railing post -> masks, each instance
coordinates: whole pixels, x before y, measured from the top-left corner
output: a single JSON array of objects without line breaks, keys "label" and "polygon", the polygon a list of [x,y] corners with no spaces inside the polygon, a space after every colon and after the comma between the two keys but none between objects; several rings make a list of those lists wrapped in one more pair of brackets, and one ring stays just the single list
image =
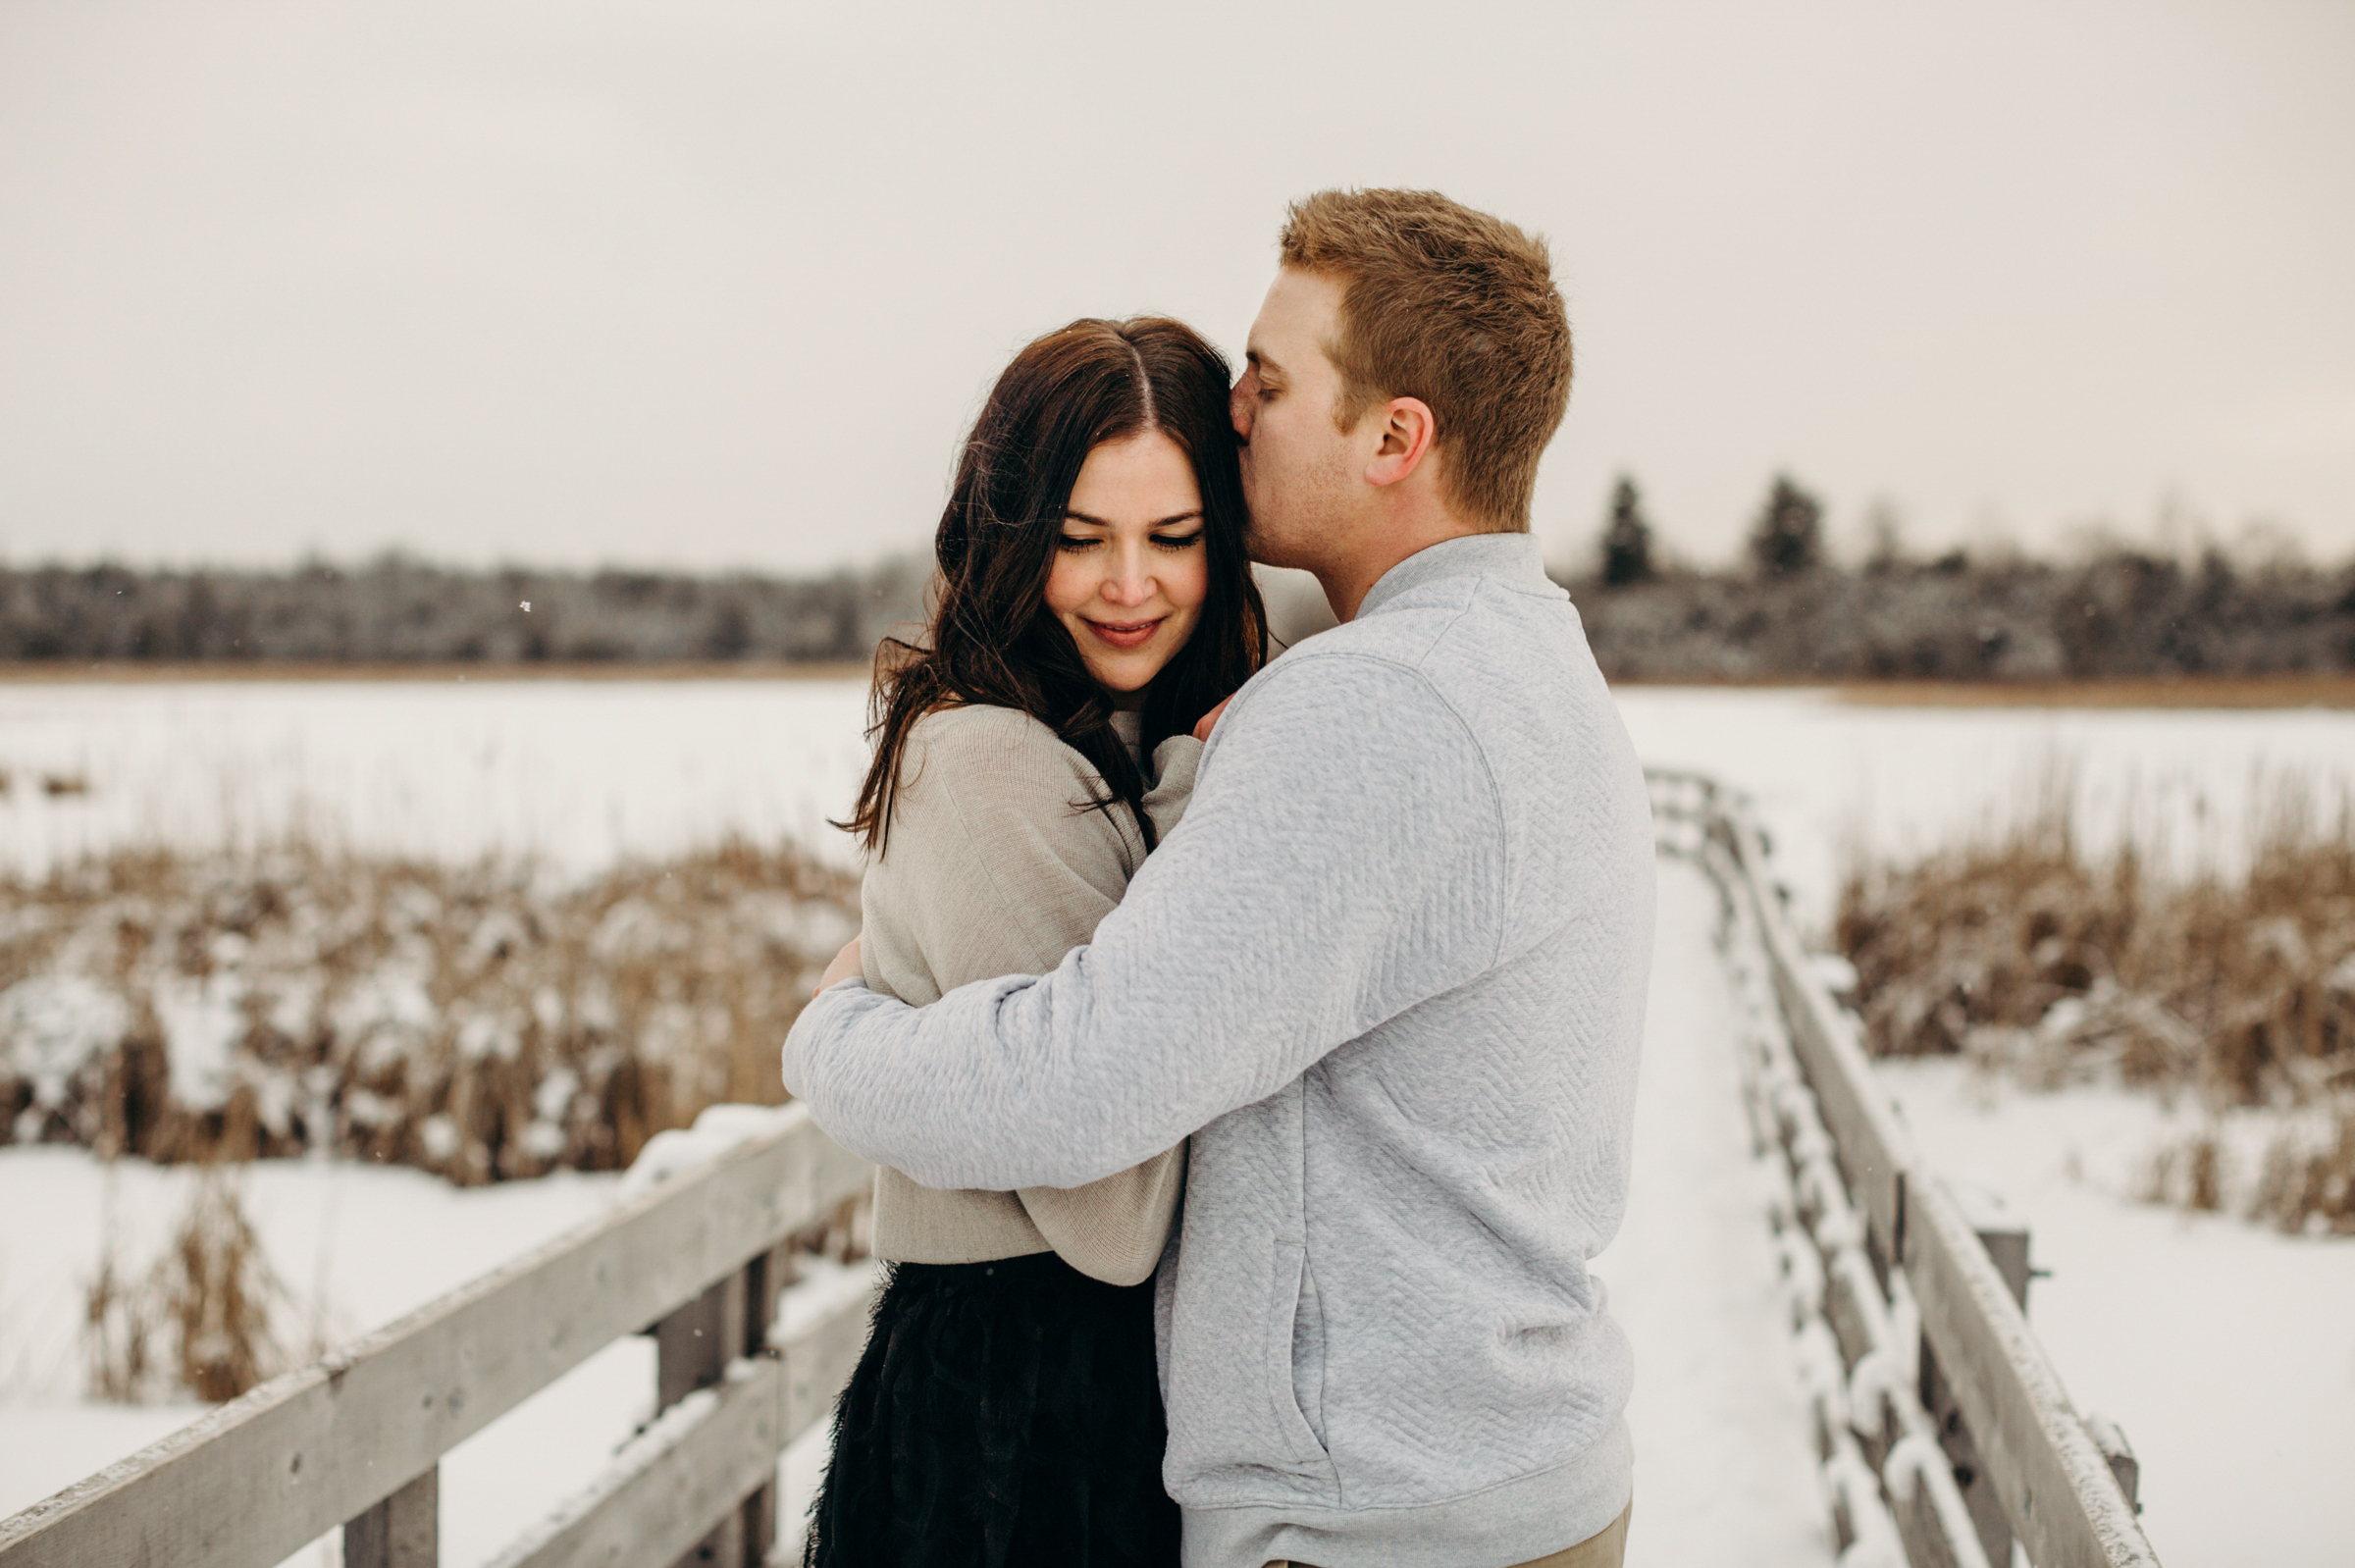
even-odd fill
[{"label": "railing post", "polygon": [[716,1385],[744,1339],[744,1275],[740,1272],[729,1276],[657,1322],[657,1415],[697,1389]]},{"label": "railing post", "polygon": [[[743,1268],[657,1323],[657,1415],[694,1391],[720,1383],[733,1357],[763,1354],[785,1248],[757,1256]],[[777,1487],[773,1477],[750,1495],[681,1561],[680,1568],[721,1563],[728,1568],[759,1568],[766,1561],[777,1533]]]},{"label": "railing post", "polygon": [[[1933,1418],[1937,1435],[1989,1563],[2003,1566],[2012,1560],[2013,1533],[1994,1486],[1988,1482],[1980,1454],[1925,1335],[1920,1345],[1919,1397]],[[1977,1220],[1974,1230],[2024,1314],[2030,1271],[2027,1229],[1988,1217]]]},{"label": "railing post", "polygon": [[[749,1355],[768,1354],[768,1333],[789,1267],[787,1246],[781,1245],[752,1260],[743,1273],[746,1304],[743,1344],[737,1353]],[[762,1568],[775,1546],[778,1525],[778,1485],[773,1472],[765,1484],[747,1498],[741,1512],[745,1568]]]},{"label": "railing post", "polygon": [[2089,1414],[2085,1419],[2086,1428],[2128,1502],[2139,1515],[2141,1509],[2139,1498],[2139,1462],[2121,1430],[2111,1420],[2098,1414]]},{"label": "railing post", "polygon": [[341,1527],[344,1568],[438,1568],[438,1463]]},{"label": "railing post", "polygon": [[[689,1394],[721,1382],[728,1363],[745,1341],[747,1273],[738,1270],[657,1323],[657,1417]],[[735,1568],[746,1560],[742,1514],[732,1513],[680,1560],[677,1568],[699,1568],[706,1563]]]}]

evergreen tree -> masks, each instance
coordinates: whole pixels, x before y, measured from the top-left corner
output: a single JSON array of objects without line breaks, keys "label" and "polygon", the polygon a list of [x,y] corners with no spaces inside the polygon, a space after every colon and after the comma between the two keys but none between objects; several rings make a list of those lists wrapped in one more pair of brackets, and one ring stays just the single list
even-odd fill
[{"label": "evergreen tree", "polygon": [[1867,539],[1865,569],[1869,575],[1886,575],[1902,567],[1907,559],[1902,521],[1894,505],[1885,499],[1874,501],[1868,511],[1865,522]]},{"label": "evergreen tree", "polygon": [[1639,490],[1632,478],[1623,474],[1617,481],[1612,497],[1609,517],[1601,542],[1601,579],[1607,588],[1648,581],[1657,575],[1651,552],[1651,527],[1643,510]]},{"label": "evergreen tree", "polygon": [[1796,575],[1811,571],[1822,564],[1822,507],[1818,499],[1785,475],[1777,475],[1753,530],[1749,548],[1753,564],[1760,575],[1770,577]]}]

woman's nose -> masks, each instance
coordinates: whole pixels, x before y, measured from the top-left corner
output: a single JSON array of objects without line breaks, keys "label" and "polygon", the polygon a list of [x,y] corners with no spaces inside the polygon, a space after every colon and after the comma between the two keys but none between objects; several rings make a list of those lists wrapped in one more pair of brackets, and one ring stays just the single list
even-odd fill
[{"label": "woman's nose", "polygon": [[1143,603],[1151,597],[1154,590],[1152,578],[1140,551],[1123,550],[1118,555],[1100,590],[1102,596],[1108,602],[1125,607]]}]

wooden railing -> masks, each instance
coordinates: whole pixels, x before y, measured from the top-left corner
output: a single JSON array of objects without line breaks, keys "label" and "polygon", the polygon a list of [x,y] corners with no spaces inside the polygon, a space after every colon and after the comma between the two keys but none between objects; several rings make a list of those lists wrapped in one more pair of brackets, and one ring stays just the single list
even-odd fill
[{"label": "wooden railing", "polygon": [[768,1131],[304,1369],[284,1376],[0,1525],[0,1568],[268,1568],[340,1525],[346,1568],[433,1568],[437,1561],[439,1460],[451,1448],[622,1335],[651,1331],[657,1340],[657,1419],[594,1486],[500,1555],[499,1568],[695,1561],[755,1568],[768,1559],[776,1533],[776,1469],[785,1444],[825,1414],[864,1343],[868,1298],[853,1290],[794,1327],[786,1343],[768,1342],[790,1237],[866,1188],[872,1170],[829,1140],[798,1106]]},{"label": "wooden railing", "polygon": [[1758,1152],[1778,1160],[1786,1183],[1772,1217],[1803,1361],[1809,1364],[1820,1459],[1842,1551],[1863,1541],[1866,1561],[1901,1556],[1915,1568],[2008,1568],[2015,1536],[2037,1568],[2156,1568],[2157,1560],[2136,1520],[2134,1458],[2114,1426],[2080,1418],[2025,1320],[2026,1232],[2012,1227],[1973,1224],[1926,1166],[1873,1075],[1852,1017],[1840,1008],[1798,942],[1769,870],[1764,836],[1744,800],[1703,775],[1651,769],[1652,810],[1662,851],[1701,863],[1723,892],[1728,967],[1748,1016],[1739,1049]]}]

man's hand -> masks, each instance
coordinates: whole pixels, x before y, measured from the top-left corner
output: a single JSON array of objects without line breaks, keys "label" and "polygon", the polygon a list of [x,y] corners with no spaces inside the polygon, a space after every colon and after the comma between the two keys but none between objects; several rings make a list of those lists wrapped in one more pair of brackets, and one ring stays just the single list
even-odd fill
[{"label": "man's hand", "polygon": [[1233,694],[1230,694],[1200,719],[1194,727],[1192,733],[1194,738],[1202,742],[1207,743],[1216,724],[1226,708],[1233,699]]},{"label": "man's hand", "polygon": [[815,989],[819,991],[843,979],[861,975],[863,971],[860,938],[855,937],[841,949],[825,970]]}]

